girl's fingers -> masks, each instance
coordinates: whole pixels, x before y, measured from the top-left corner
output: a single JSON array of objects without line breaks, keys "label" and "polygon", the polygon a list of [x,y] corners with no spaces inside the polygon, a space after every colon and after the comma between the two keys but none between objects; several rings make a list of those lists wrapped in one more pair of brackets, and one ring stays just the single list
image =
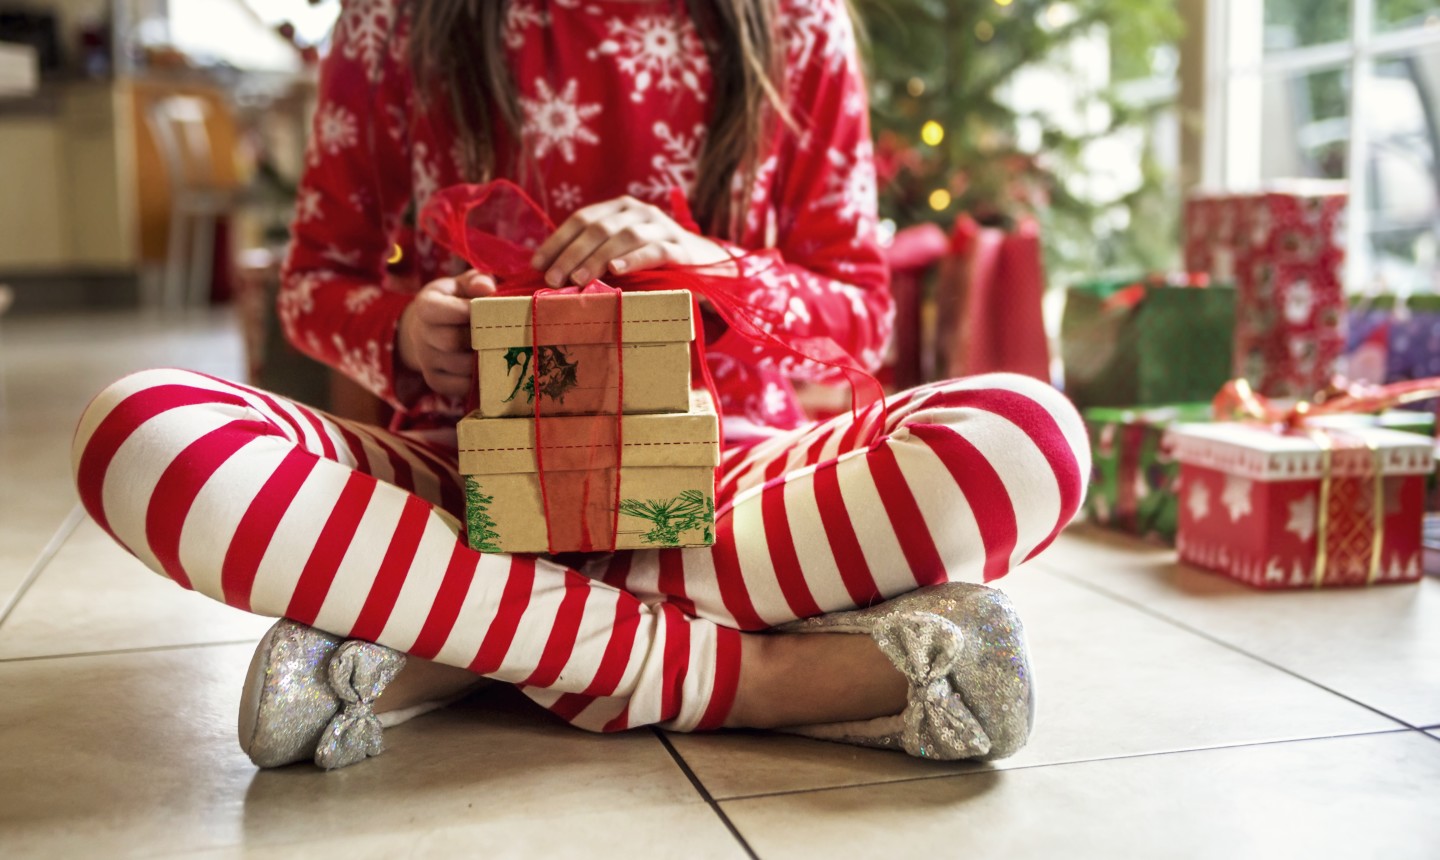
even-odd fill
[{"label": "girl's fingers", "polygon": [[565,249],[582,233],[593,225],[615,213],[627,208],[629,198],[621,197],[588,206],[574,213],[548,238],[538,248],[532,260],[532,266],[539,271],[544,271],[553,266],[561,251]]},{"label": "girl's fingers", "polygon": [[622,210],[588,226],[578,234],[572,242],[561,251],[546,273],[545,280],[552,287],[560,287],[568,281],[583,285],[603,271],[603,266],[590,270],[582,269],[582,264],[609,241],[637,226],[639,221],[638,213],[631,210]]},{"label": "girl's fingers", "polygon": [[467,325],[463,326],[451,325],[440,325],[426,326],[421,333],[421,339],[431,348],[444,353],[453,353],[466,352],[471,350],[469,325],[467,317]]},{"label": "girl's fingers", "polygon": [[648,244],[612,259],[609,263],[609,270],[617,275],[656,268],[667,263],[675,261],[674,248],[670,243],[657,242]]},{"label": "girl's fingers", "polygon": [[435,352],[429,357],[428,366],[434,371],[456,376],[470,377],[475,368],[475,362],[474,353],[468,351],[464,353],[444,352]]},{"label": "girl's fingers", "polygon": [[462,298],[479,298],[493,295],[498,289],[492,276],[471,270],[457,277],[458,293]]},{"label": "girl's fingers", "polygon": [[615,259],[634,253],[647,246],[658,246],[659,242],[655,241],[655,231],[652,225],[636,224],[622,229],[597,248],[577,266],[572,274],[572,280],[578,285],[582,285],[597,277],[601,277],[611,270],[610,265]]}]

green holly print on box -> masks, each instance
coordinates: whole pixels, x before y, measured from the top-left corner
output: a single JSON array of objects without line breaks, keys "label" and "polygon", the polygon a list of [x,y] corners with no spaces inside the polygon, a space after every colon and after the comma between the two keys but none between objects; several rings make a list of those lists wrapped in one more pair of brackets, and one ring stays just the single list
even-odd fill
[{"label": "green holly print on box", "polygon": [[641,537],[645,543],[656,546],[680,546],[682,534],[700,529],[703,533],[699,543],[705,545],[713,544],[714,505],[713,498],[697,490],[688,490],[671,499],[624,499],[620,504],[619,513],[643,520],[651,524],[652,528]]},{"label": "green holly print on box", "polygon": [[507,373],[519,367],[519,374],[513,390],[504,402],[511,402],[521,392],[525,393],[527,403],[534,403],[537,383],[540,393],[546,399],[563,403],[565,393],[578,384],[578,365],[562,345],[539,346],[534,374],[531,370],[531,362],[535,352],[532,347],[513,347],[506,350],[504,357]]},{"label": "green holly print on box", "polygon": [[498,545],[499,535],[495,528],[496,524],[489,514],[489,509],[494,501],[493,497],[484,493],[475,478],[466,476],[465,481],[467,539],[469,546],[476,551],[496,553],[501,551]]},{"label": "green holly print on box", "polygon": [[1093,521],[1139,535],[1159,538],[1167,542],[1174,541],[1178,522],[1177,489],[1179,466],[1171,457],[1164,443],[1165,430],[1173,423],[1210,421],[1210,406],[1204,402],[1140,409],[1101,407],[1087,409],[1083,412],[1092,447],[1092,475],[1086,502],[1087,513]]}]

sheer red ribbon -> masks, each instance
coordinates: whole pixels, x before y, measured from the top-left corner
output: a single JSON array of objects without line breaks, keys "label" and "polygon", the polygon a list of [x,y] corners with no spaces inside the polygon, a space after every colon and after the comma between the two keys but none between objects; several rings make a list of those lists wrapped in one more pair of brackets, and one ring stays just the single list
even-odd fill
[{"label": "sheer red ribbon", "polygon": [[[739,336],[788,360],[825,366],[844,374],[852,388],[852,414],[858,417],[858,409],[878,400],[883,424],[886,409],[880,384],[850,353],[825,336],[784,341],[771,331],[777,313],[751,302],[749,281],[779,270],[778,257],[771,252],[746,253],[709,266],[667,266],[591,282],[583,288],[550,289],[530,263],[536,249],[557,227],[527,193],[507,179],[484,184],[451,186],[434,194],[420,212],[420,226],[441,245],[474,268],[495,278],[499,295],[532,295],[532,373],[539,373],[540,346],[567,341],[560,333],[578,311],[588,320],[613,319],[613,332],[595,341],[615,344],[608,372],[616,379],[614,410],[604,415],[552,417],[544,415],[537,385],[535,401],[537,471],[545,507],[551,551],[614,549],[617,529],[623,386],[621,362],[623,291],[690,290],[698,321],[701,300]],[[707,388],[719,409],[719,399],[704,356],[704,338],[697,336],[691,355],[692,384]],[[681,192],[677,189],[671,194],[672,215],[684,227],[697,230]],[[582,303],[552,301],[559,296],[583,297]],[[610,308],[596,309],[599,302],[613,303],[613,316]]]}]

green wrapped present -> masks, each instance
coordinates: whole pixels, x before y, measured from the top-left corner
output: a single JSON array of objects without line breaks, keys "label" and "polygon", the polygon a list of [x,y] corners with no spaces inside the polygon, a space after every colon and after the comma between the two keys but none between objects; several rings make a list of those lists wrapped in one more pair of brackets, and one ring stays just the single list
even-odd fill
[{"label": "green wrapped present", "polygon": [[1092,282],[1069,289],[1061,326],[1061,346],[1067,393],[1079,407],[1106,406],[1130,407],[1209,401],[1232,375],[1232,356],[1235,319],[1235,290],[1229,286],[1177,286],[1163,280]]},{"label": "green wrapped present", "polygon": [[1168,542],[1174,540],[1177,526],[1177,508],[1176,483],[1180,467],[1170,456],[1164,442],[1165,429],[1174,422],[1192,423],[1211,420],[1209,403],[1185,403],[1166,406],[1137,409],[1097,407],[1084,410],[1083,416],[1088,429],[1092,448],[1092,474],[1085,510],[1093,521],[1138,535],[1158,537]]}]

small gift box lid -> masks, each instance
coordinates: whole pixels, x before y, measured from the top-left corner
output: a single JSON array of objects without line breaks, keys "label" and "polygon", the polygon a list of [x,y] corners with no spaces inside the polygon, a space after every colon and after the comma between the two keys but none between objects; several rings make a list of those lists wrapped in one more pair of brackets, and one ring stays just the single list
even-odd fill
[{"label": "small gift box lid", "polygon": [[[1225,422],[1221,423],[1173,425],[1168,431],[1175,459],[1184,464],[1195,465],[1261,481],[1319,480],[1325,477],[1321,443],[1303,431],[1285,434],[1255,425]],[[1406,475],[1429,474],[1433,468],[1432,442],[1416,434],[1371,427],[1356,427],[1339,430],[1315,431],[1335,433],[1337,442],[1332,454],[1331,477],[1368,476],[1377,465],[1383,475]],[[1356,439],[1364,444],[1354,447]]]},{"label": "small gift box lid", "polygon": [[[624,343],[690,342],[694,339],[691,292],[687,290],[624,292],[621,304],[621,338]],[[542,345],[610,342],[614,336],[614,312],[609,293],[582,293],[540,299],[550,303],[542,333]],[[533,337],[531,329],[533,299],[529,296],[498,296],[472,299],[471,304],[471,344],[475,350],[498,349],[532,345]]]},{"label": "small gift box lid", "polygon": [[[627,469],[639,467],[716,467],[719,462],[719,424],[713,402],[707,390],[692,390],[689,412],[670,414],[629,414],[621,416],[622,466]],[[474,411],[458,424],[459,472],[465,475],[528,473],[537,471],[535,444],[535,422],[533,418],[503,417],[485,418]],[[564,449],[547,450],[546,469],[558,471],[590,468],[588,445],[568,456]],[[613,415],[597,419],[594,415],[548,417],[546,426],[582,422],[586,430],[607,429],[614,426]]]}]

